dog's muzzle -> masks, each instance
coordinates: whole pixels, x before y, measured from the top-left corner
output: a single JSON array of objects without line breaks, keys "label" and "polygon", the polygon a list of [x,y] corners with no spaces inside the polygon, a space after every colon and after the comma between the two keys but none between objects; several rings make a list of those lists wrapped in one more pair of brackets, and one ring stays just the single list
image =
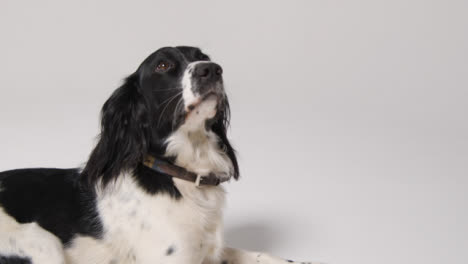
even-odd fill
[{"label": "dog's muzzle", "polygon": [[183,95],[185,104],[185,108],[187,112],[193,109],[205,100],[209,98],[213,98],[215,97],[220,101],[225,98],[222,75],[223,73],[221,66],[215,63],[206,61],[199,61],[189,64],[185,73],[183,83]]},{"label": "dog's muzzle", "polygon": [[222,75],[223,71],[220,65],[210,62],[200,63],[195,66],[192,77],[195,81],[197,83],[198,93],[202,96],[212,92],[214,93],[223,92],[221,91],[217,91],[221,88],[222,80]]}]

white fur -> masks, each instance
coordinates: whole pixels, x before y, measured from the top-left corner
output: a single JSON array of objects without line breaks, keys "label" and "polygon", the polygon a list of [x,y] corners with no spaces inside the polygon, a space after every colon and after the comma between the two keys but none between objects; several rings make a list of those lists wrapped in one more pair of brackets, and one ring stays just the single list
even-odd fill
[{"label": "white fur", "polygon": [[[220,227],[221,210],[224,200],[224,191],[220,188],[214,187],[211,191],[190,186],[182,182],[175,182],[184,199],[176,200],[165,194],[159,194],[155,196],[148,194],[140,188],[130,175],[122,174],[118,181],[98,193],[98,211],[104,227],[104,237],[100,240],[83,237],[74,240],[71,247],[65,250],[70,263],[168,263],[201,263],[207,255],[220,254],[221,250]],[[171,255],[166,255],[169,247],[174,251]]]},{"label": "white fur", "polygon": [[233,172],[233,166],[231,162],[224,151],[219,148],[217,135],[211,131],[207,131],[204,125],[207,118],[211,118],[216,112],[216,99],[212,100],[208,99],[196,107],[189,115],[185,123],[167,139],[167,156],[176,156],[176,164],[200,175],[205,175],[211,172],[221,177],[230,177]]},{"label": "white fur", "polygon": [[61,264],[65,263],[61,241],[52,234],[45,230],[35,223],[21,224],[17,223],[12,217],[4,212],[3,208],[0,207],[0,243],[1,255],[8,256],[14,256],[31,258],[37,263]]},{"label": "white fur", "polygon": [[192,73],[194,69],[194,66],[200,62],[191,62],[187,67],[183,75],[181,83],[182,83],[182,87],[183,91],[182,95],[183,101],[184,99],[185,110],[189,110],[187,108],[189,104],[195,102],[196,98],[196,96],[193,91],[192,86]]}]

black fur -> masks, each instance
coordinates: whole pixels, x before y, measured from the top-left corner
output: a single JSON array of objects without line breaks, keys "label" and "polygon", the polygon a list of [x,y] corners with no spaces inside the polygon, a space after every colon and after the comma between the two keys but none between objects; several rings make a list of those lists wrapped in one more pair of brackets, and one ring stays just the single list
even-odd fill
[{"label": "black fur", "polygon": [[128,170],[136,167],[143,159],[148,150],[150,139],[151,130],[149,122],[149,111],[143,95],[140,90],[138,83],[138,76],[135,74],[127,78],[124,84],[114,92],[104,105],[102,110],[101,133],[100,139],[97,145],[93,151],[83,173],[84,180],[89,184],[94,185],[100,178],[105,185],[124,170]]},{"label": "black fur", "polygon": [[31,260],[29,258],[25,258],[14,256],[8,256],[10,257],[4,256],[0,256],[0,264],[31,264]]},{"label": "black fur", "polygon": [[175,247],[173,246],[169,247],[166,251],[166,256],[168,256],[172,255],[175,251]]},{"label": "black fur", "polygon": [[168,194],[172,197],[176,199],[180,199],[182,197],[180,192],[175,186],[170,176],[160,173],[146,167],[146,166],[139,164],[134,172],[138,177],[138,185],[150,194],[155,194],[160,192]]},{"label": "black fur", "polygon": [[223,111],[218,112],[218,116],[215,121],[211,127],[211,130],[218,136],[220,140],[219,144],[221,149],[224,149],[226,153],[230,159],[233,165],[234,173],[233,177],[237,180],[239,177],[239,168],[234,148],[232,146],[229,141],[227,137],[227,129],[229,125],[230,115],[230,110],[228,101],[224,101],[225,107]]},{"label": "black fur", "polygon": [[12,216],[20,223],[25,223],[36,222],[45,229],[53,233],[66,245],[77,234],[87,235],[92,237],[99,238],[102,232],[102,227],[97,215],[95,199],[96,195],[93,189],[83,186],[79,181],[79,172],[74,169],[24,169],[20,170],[8,171],[0,173],[0,180],[3,191],[0,192],[0,204],[8,214]]}]

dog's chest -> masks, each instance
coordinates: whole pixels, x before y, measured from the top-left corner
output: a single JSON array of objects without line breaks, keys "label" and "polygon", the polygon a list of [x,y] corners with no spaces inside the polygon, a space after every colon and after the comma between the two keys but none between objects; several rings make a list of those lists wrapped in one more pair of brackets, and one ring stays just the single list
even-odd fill
[{"label": "dog's chest", "polygon": [[[209,189],[197,189],[192,183],[175,180],[175,184],[181,192],[183,197],[179,199],[175,199],[163,193],[152,195],[146,193],[134,182],[130,176],[123,176],[114,188],[110,189],[98,195],[98,212],[104,227],[102,239],[93,241],[83,238],[76,239],[68,251],[70,258],[78,260],[76,263],[170,263],[200,263],[206,256],[219,254],[222,245],[221,228],[221,212],[224,201],[224,191],[218,187],[209,187]],[[85,254],[90,256],[91,259],[84,259]],[[89,255],[90,251],[94,250],[97,252]]]},{"label": "dog's chest", "polygon": [[[223,243],[222,230],[222,208],[224,204],[225,194],[222,187],[196,187],[194,183],[173,178],[175,186],[181,194],[182,198],[176,199],[164,193],[150,195],[137,185],[131,176],[123,174],[118,179],[114,186],[98,194],[97,208],[104,228],[102,239],[98,240],[78,237],[67,251],[72,263],[148,264],[157,263],[187,263],[194,264],[201,263],[207,256],[211,259],[218,259],[222,252]],[[175,163],[195,173],[203,175],[211,172],[223,177],[230,177],[233,169],[231,161],[219,147],[217,136],[212,132],[207,132],[203,130],[191,130],[183,126],[167,140],[167,156],[176,156]]]}]

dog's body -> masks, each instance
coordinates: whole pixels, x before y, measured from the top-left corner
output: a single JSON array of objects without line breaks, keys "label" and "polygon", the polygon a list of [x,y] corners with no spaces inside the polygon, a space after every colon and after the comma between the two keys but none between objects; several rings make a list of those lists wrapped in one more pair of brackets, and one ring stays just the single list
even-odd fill
[{"label": "dog's body", "polygon": [[215,174],[220,180],[237,179],[239,173],[234,151],[225,134],[229,116],[229,107],[221,76],[222,70],[197,48],[185,47],[160,49],[148,57],[142,64],[109,99],[104,105],[102,113],[102,134],[84,169],[25,169],[0,173],[0,264],[20,263],[49,264],[107,263],[112,264],[124,263],[135,264],[151,263],[216,264],[241,263],[247,264],[266,263],[275,264],[291,262],[263,254],[225,248],[223,242],[222,210],[226,194],[221,186],[203,186],[156,171],[144,165],[143,161],[147,155],[159,157],[198,175]]}]

